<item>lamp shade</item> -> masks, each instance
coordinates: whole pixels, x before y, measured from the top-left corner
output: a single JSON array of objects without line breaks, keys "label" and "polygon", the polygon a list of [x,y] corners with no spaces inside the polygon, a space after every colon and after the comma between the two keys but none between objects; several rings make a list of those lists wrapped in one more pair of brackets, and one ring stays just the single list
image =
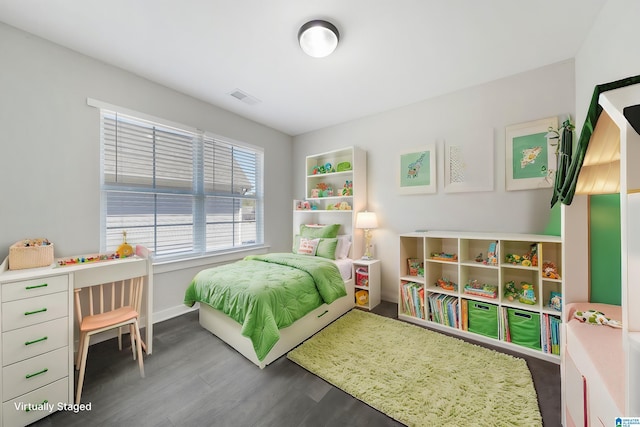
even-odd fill
[{"label": "lamp shade", "polygon": [[378,223],[376,213],[364,211],[357,214],[356,221],[356,228],[363,229],[374,229],[378,227]]},{"label": "lamp shade", "polygon": [[323,20],[314,20],[306,23],[301,27],[298,33],[298,37],[299,43],[302,49],[307,55],[318,58],[325,57],[332,53],[337,47],[339,39],[339,33],[336,27],[332,24]]}]

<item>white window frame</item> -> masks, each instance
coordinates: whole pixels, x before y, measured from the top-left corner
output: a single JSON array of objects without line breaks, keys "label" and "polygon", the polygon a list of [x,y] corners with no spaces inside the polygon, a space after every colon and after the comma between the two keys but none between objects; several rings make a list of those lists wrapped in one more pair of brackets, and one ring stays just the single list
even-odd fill
[{"label": "white window frame", "polygon": [[[88,98],[87,104],[100,110],[100,183],[101,199],[100,238],[101,252],[113,252],[121,241],[121,230],[127,231],[127,241],[132,244],[140,243],[155,251],[157,260],[169,260],[221,254],[264,245],[264,153],[262,148],[183,125]],[[192,163],[193,170],[187,172],[185,176],[191,175],[192,184],[182,178],[172,183],[171,179],[156,183],[155,165],[159,162],[153,154],[153,179],[148,184],[149,175],[136,180],[131,173],[121,175],[127,177],[126,182],[114,182],[119,172],[107,163],[109,155],[105,156],[105,116],[117,115],[146,125],[172,131],[181,136],[191,137]],[[184,222],[177,233],[179,244],[185,244],[184,248],[172,249],[158,243],[159,228],[158,200],[163,198],[169,200],[191,198],[191,213],[184,216]],[[135,225],[130,228],[122,223],[108,225],[108,200],[117,200],[118,195],[124,200],[133,200],[141,203],[123,204],[119,206],[143,205],[147,201],[152,200],[153,207],[144,209],[153,211],[153,225],[149,223],[151,215],[146,215],[146,224],[139,227],[144,233],[137,236],[141,241],[136,241]],[[216,186],[216,169],[213,164],[222,157],[219,170],[227,171],[220,174],[228,181]],[[249,230],[250,240],[244,240],[238,235],[243,228]],[[253,215],[242,215],[242,204],[253,210]],[[144,222],[141,214],[138,223]],[[153,238],[148,234],[152,228]],[[117,172],[108,174],[107,170]]]}]

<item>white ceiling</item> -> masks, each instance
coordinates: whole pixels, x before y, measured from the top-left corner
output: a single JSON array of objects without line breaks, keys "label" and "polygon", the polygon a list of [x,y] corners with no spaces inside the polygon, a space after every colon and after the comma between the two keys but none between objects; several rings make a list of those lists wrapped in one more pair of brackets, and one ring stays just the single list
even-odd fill
[{"label": "white ceiling", "polygon": [[[0,0],[0,21],[139,75],[291,135],[295,135],[395,108],[574,57],[605,0],[107,0]],[[299,48],[296,37],[299,26],[312,19],[325,19],[335,23],[341,34],[340,45],[331,56],[321,59],[308,57]],[[259,104],[247,105],[228,94],[238,88],[260,100]]]}]

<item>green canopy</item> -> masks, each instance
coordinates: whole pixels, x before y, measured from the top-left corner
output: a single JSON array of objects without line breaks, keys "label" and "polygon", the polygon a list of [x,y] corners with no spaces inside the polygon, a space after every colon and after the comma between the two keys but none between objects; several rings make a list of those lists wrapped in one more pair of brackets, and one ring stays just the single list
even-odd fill
[{"label": "green canopy", "polygon": [[[640,75],[604,84],[596,85],[587,114],[577,145],[576,151],[572,159],[572,132],[565,127],[563,131],[563,142],[560,148],[558,163],[558,167],[551,204],[551,208],[559,201],[566,205],[570,205],[574,196],[579,175],[585,156],[590,139],[603,108],[599,104],[599,96],[603,92],[635,84],[640,83]],[[564,138],[568,138],[568,144],[564,143]]]}]

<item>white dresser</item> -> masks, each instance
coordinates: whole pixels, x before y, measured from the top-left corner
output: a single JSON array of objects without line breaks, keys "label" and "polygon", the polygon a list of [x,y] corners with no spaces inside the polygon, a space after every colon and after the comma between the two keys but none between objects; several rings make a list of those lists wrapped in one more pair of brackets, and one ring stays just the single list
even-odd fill
[{"label": "white dresser", "polygon": [[73,289],[88,286],[144,276],[147,282],[143,302],[141,327],[146,329],[144,338],[147,345],[147,355],[152,353],[152,282],[151,263],[147,249],[137,246],[138,256],[120,260],[75,265],[56,268],[54,266],[13,271],[7,270],[7,259],[0,266],[0,329],[2,333],[0,383],[0,427],[25,426],[58,410],[65,404],[71,405],[74,401],[74,326]]}]

